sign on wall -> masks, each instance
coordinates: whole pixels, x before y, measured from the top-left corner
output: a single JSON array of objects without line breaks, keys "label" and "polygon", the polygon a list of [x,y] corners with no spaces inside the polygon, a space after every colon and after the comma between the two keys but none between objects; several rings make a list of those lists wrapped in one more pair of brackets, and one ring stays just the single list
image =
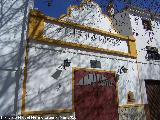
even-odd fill
[{"label": "sign on wall", "polygon": [[113,33],[104,31],[98,28],[94,28],[87,26],[82,25],[75,23],[62,20],[60,20],[46,16],[41,13],[36,11],[32,11],[30,15],[31,16],[29,20],[29,31],[28,36],[29,40],[32,40],[45,43],[48,44],[54,44],[58,45],[74,47],[79,48],[86,49],[94,51],[109,53],[111,54],[135,58],[137,54],[136,55],[136,50],[135,39],[131,36],[125,36],[118,34]]},{"label": "sign on wall", "polygon": [[120,52],[128,53],[128,46],[127,41],[121,41],[120,39],[111,37],[110,36],[106,36],[99,34],[95,34],[97,33],[90,32],[83,30],[67,27],[62,27],[64,26],[49,23],[45,23],[44,32],[44,36],[52,39],[61,40],[68,42],[78,43],[80,44],[89,45],[95,47],[106,49],[117,51],[122,51]]}]

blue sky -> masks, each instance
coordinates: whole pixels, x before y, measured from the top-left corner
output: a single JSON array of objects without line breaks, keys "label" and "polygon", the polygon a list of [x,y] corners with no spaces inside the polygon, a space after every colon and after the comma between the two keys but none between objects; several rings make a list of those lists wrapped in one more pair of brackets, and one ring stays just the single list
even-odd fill
[{"label": "blue sky", "polygon": [[[35,6],[34,7],[41,11],[45,14],[49,16],[51,16],[57,18],[61,16],[62,14],[66,14],[67,10],[67,8],[71,5],[80,5],[80,1],[82,0],[50,0],[52,1],[52,5],[48,7],[47,1],[49,0],[34,0],[35,4]],[[115,0],[113,1],[115,6],[116,11],[119,11],[125,7],[127,3],[127,1],[131,1],[131,4],[135,6],[138,6],[144,8],[149,8],[154,11],[159,12],[160,12],[160,8],[157,6],[155,6],[159,4],[160,7],[160,0]],[[104,14],[106,13],[106,10],[109,0],[93,0],[100,5]],[[158,10],[156,9],[159,8]]]}]

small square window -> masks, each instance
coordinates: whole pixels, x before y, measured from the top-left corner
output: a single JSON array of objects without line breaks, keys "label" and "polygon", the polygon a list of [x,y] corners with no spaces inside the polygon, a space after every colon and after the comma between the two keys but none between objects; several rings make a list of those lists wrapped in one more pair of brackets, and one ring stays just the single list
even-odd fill
[{"label": "small square window", "polygon": [[101,65],[100,61],[94,60],[90,60],[91,68],[101,68]]},{"label": "small square window", "polygon": [[142,20],[142,22],[144,29],[148,30],[152,30],[151,21],[147,20]]},{"label": "small square window", "polygon": [[149,60],[159,60],[160,58],[160,54],[158,52],[158,48],[149,46],[146,46],[146,49],[147,53],[146,58]]}]

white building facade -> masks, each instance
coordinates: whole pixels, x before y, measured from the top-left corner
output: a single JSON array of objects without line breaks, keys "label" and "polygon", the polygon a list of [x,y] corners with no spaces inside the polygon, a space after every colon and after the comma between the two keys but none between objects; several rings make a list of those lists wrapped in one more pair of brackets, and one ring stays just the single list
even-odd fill
[{"label": "white building facade", "polygon": [[[159,111],[157,110],[154,114],[150,111],[157,108],[150,107],[151,103],[150,100],[152,88],[158,88],[159,82],[159,74],[160,70],[159,65],[159,61],[160,56],[157,51],[159,48],[159,17],[156,13],[155,17],[149,13],[145,14],[145,11],[137,8],[129,8],[110,17],[102,13],[101,8],[94,1],[82,2],[81,6],[71,6],[68,10],[67,15],[63,15],[58,19],[47,16],[36,10],[27,10],[33,7],[33,2],[29,1],[22,3],[25,7],[23,14],[17,13],[23,21],[20,28],[17,27],[17,33],[6,33],[6,36],[0,38],[1,40],[16,41],[13,47],[5,48],[3,42],[1,46],[6,51],[1,53],[7,55],[6,50],[11,54],[10,48],[16,49],[20,46],[20,53],[17,49],[16,56],[17,59],[12,60],[12,64],[7,61],[11,55],[0,61],[2,65],[1,69],[2,73],[1,86],[2,96],[0,99],[1,111],[0,115],[9,115],[13,114],[20,115],[38,115],[42,116],[49,115],[61,118],[74,116],[79,120],[86,119],[91,120],[95,119],[108,120],[118,119],[123,120],[132,119],[136,120],[141,119],[155,118]],[[16,21],[6,28],[2,27],[4,30],[9,29],[11,25],[18,24],[21,22]],[[7,75],[11,76],[12,73],[14,75],[8,79]],[[154,95],[157,101],[159,96]],[[3,63],[7,63],[6,67]],[[11,111],[7,110],[11,107]],[[159,103],[154,102],[154,105]],[[7,35],[9,38],[5,39]],[[17,67],[12,68],[13,65]],[[8,87],[8,93],[6,90]],[[13,63],[18,61],[18,63]]]}]

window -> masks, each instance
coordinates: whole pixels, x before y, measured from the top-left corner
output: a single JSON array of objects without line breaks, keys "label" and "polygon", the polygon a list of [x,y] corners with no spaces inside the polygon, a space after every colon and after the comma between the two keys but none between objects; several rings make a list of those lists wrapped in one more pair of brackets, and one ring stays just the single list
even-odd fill
[{"label": "window", "polygon": [[144,29],[148,30],[152,30],[151,23],[151,21],[147,20],[142,20],[142,22]]},{"label": "window", "polygon": [[101,65],[100,61],[94,60],[90,60],[91,68],[101,68]]},{"label": "window", "polygon": [[146,49],[147,53],[146,58],[149,60],[159,60],[160,58],[160,54],[158,52],[158,48],[149,46],[146,46]]}]

